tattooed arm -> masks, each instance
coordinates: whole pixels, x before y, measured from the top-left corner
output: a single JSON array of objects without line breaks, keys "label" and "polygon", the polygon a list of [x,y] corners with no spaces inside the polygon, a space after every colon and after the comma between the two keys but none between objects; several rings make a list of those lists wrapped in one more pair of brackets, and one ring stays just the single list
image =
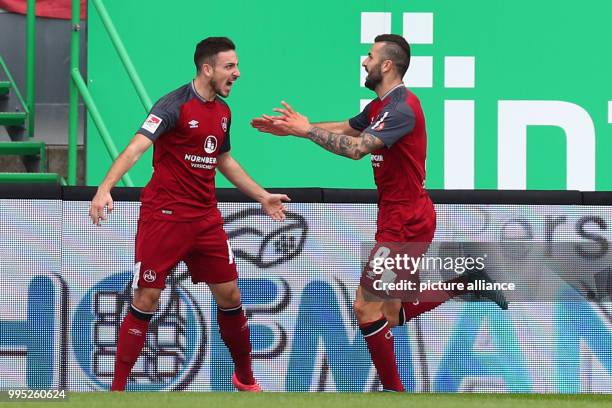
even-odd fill
[{"label": "tattooed arm", "polygon": [[[278,119],[281,118],[267,115],[262,115],[261,117],[252,119],[251,122],[251,126],[261,132],[268,133],[279,136],[286,136],[292,134],[292,130],[285,126],[284,122]],[[314,123],[313,125],[324,130],[335,133],[356,137],[360,136],[361,132],[351,127],[348,120],[344,121],[338,122],[322,122]]]},{"label": "tattooed arm", "polygon": [[317,127],[337,134],[341,134],[356,137],[360,136],[361,132],[351,127],[348,120],[338,122],[321,122],[313,123],[312,125]]},{"label": "tattooed arm", "polygon": [[334,133],[316,126],[311,126],[304,137],[309,139],[316,143],[330,152],[356,160],[360,159],[371,152],[384,147],[384,143],[378,138],[368,133],[362,133],[357,137],[342,134]]},{"label": "tattooed arm", "polygon": [[[281,113],[282,116],[264,116],[251,124],[260,131],[281,136],[293,135],[309,139],[333,153],[357,160],[372,152],[385,146],[382,140],[368,133],[359,133],[347,123],[335,122],[311,125],[307,117],[295,111],[285,102],[281,102],[285,109],[275,108],[276,112]],[[335,133],[332,128],[339,128],[343,133]]]}]

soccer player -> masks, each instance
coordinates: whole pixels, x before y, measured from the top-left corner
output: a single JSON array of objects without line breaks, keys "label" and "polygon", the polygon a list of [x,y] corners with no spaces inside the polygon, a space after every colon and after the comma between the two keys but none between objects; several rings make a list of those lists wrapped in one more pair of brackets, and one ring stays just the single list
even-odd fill
[{"label": "soccer player", "polygon": [[186,262],[193,283],[206,282],[218,304],[217,318],[222,339],[230,351],[235,367],[232,382],[239,391],[261,391],[253,375],[251,361],[251,347],[246,316],[242,308],[235,263],[229,241],[223,229],[223,220],[217,207],[214,178],[217,169],[240,190],[260,203],[265,213],[275,220],[284,220],[286,195],[269,193],[257,184],[230,154],[231,111],[221,97],[227,97],[240,74],[234,42],[225,37],[208,37],[197,44],[194,57],[197,72],[195,79],[161,98],[153,107],[147,118],[129,144],[112,165],[91,203],[89,214],[95,225],[106,219],[104,209],[113,210],[112,188],[150,146],[154,145],[153,176],[141,194],[141,205],[135,242],[134,293],[132,304],[120,328],[111,391],[125,390],[128,377],[143,347],[149,323],[157,308],[167,275],[181,260]]},{"label": "soccer player", "polygon": [[[435,209],[424,187],[425,174],[426,138],[425,120],[418,97],[404,87],[402,79],[408,68],[410,60],[410,47],[404,38],[398,35],[387,34],[378,36],[363,64],[367,74],[365,85],[379,96],[366,106],[361,113],[347,121],[310,124],[307,117],[293,110],[289,104],[282,102],[284,108],[273,109],[281,116],[264,115],[251,121],[252,126],[260,131],[280,136],[293,135],[309,139],[333,153],[357,160],[371,153],[371,161],[378,192],[378,210],[375,254],[382,246],[397,245],[393,250],[408,252],[410,256],[418,257],[426,251],[434,236],[436,221]],[[363,273],[354,303],[354,312],[385,391],[403,391],[395,359],[391,327],[405,322],[439,305],[462,292],[454,291],[439,293],[420,292],[419,299],[435,299],[425,302],[390,300],[372,285],[376,278],[369,273]],[[487,294],[503,308],[507,307],[502,294]],[[454,279],[468,282],[476,277],[466,275]],[[383,247],[384,251],[393,251]]]}]

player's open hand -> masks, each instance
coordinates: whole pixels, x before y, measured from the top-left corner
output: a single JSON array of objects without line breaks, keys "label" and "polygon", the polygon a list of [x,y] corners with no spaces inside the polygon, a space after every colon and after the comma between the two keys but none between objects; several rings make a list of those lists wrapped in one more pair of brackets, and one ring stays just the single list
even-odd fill
[{"label": "player's open hand", "polygon": [[256,129],[260,132],[272,134],[278,136],[287,136],[291,134],[291,130],[281,122],[277,121],[281,118],[280,117],[265,115],[265,113],[262,117],[253,119],[251,121],[251,126]]},{"label": "player's open hand", "polygon": [[280,102],[285,108],[274,108],[274,111],[279,113],[282,115],[275,117],[272,121],[273,125],[286,127],[290,132],[290,133],[300,137],[305,137],[312,126],[307,117],[294,110],[289,104],[284,101]]},{"label": "player's open hand", "polygon": [[285,221],[285,216],[286,208],[283,202],[288,202],[292,200],[285,194],[267,194],[260,202],[265,213],[273,219],[277,221]]},{"label": "player's open hand", "polygon": [[105,214],[105,208],[109,209],[108,210],[108,214],[112,213],[113,207],[113,200],[110,192],[98,190],[98,191],[92,200],[89,211],[89,216],[91,217],[93,224],[100,226],[100,220],[105,220],[108,218]]}]

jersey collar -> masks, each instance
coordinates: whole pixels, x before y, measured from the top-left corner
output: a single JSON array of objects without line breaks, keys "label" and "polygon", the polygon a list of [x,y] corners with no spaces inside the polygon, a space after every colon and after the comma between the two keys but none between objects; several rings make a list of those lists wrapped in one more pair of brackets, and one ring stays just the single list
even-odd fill
[{"label": "jersey collar", "polygon": [[212,100],[208,100],[206,99],[198,93],[196,89],[194,84],[194,80],[192,80],[191,83],[191,88],[193,92],[198,99],[204,103],[211,103],[215,102],[217,98],[216,95],[214,96]]},{"label": "jersey collar", "polygon": [[389,95],[397,89],[403,87],[405,87],[404,83],[400,83],[388,91],[383,96],[379,98],[381,101],[388,97]]}]

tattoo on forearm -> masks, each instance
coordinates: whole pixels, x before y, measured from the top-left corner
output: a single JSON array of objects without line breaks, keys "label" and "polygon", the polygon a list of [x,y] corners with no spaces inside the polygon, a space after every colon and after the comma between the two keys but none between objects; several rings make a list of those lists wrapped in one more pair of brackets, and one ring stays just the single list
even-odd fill
[{"label": "tattoo on forearm", "polygon": [[354,159],[358,159],[371,152],[379,148],[383,147],[382,141],[371,134],[366,133],[362,133],[360,137],[356,137],[334,133],[315,126],[310,128],[307,133],[307,137],[327,150],[333,153]]}]

